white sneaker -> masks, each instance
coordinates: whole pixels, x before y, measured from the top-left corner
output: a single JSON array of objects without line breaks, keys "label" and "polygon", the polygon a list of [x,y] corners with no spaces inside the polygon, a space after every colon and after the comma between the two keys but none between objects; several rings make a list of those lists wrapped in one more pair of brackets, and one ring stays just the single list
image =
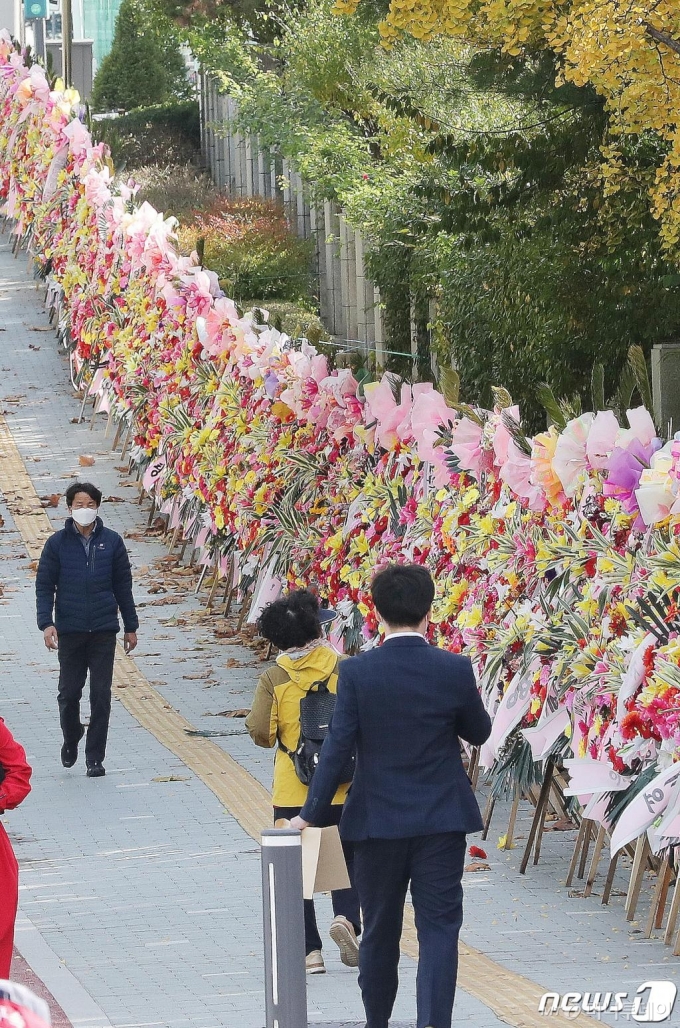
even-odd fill
[{"label": "white sneaker", "polygon": [[331,939],[339,946],[341,962],[349,967],[357,968],[359,961],[359,945],[353,925],[344,915],[337,915],[332,922],[329,933]]},{"label": "white sneaker", "polygon": [[319,949],[308,954],[305,961],[306,971],[307,974],[322,974],[326,972],[325,966],[322,953]]}]

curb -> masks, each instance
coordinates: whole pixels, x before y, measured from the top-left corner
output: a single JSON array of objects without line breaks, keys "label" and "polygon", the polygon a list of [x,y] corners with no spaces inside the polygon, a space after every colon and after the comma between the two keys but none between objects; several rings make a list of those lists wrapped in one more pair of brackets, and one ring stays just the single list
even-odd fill
[{"label": "curb", "polygon": [[47,943],[28,916],[20,911],[16,924],[13,973],[18,970],[19,974],[18,980],[32,989],[49,1003],[53,1020],[53,1028],[98,1028],[112,1028],[111,1022],[103,1011],[87,992],[79,981]]}]

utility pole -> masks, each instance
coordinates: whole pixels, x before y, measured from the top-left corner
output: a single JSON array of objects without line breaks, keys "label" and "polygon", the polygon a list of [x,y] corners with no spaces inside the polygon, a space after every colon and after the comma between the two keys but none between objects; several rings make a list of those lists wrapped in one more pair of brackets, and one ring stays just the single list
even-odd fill
[{"label": "utility pole", "polygon": [[72,9],[72,0],[62,0],[62,75],[66,88],[71,87],[73,82],[72,43],[73,30]]},{"label": "utility pole", "polygon": [[41,17],[33,20],[34,44],[34,56],[39,59],[43,66],[46,67],[46,45],[45,47],[46,25],[45,18]]}]

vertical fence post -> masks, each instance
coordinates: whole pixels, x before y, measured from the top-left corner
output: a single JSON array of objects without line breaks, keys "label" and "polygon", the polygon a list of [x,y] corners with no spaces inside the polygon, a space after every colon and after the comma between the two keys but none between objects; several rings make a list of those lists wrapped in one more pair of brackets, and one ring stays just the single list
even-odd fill
[{"label": "vertical fence post", "polygon": [[265,975],[266,1028],[307,1028],[307,1014],[301,836],[297,830],[284,828],[262,830],[262,873]]},{"label": "vertical fence post", "polygon": [[387,361],[387,356],[384,338],[383,319],[382,312],[381,299],[378,287],[374,285],[373,290],[373,305],[375,321],[375,340],[376,362],[376,369],[385,370]]}]

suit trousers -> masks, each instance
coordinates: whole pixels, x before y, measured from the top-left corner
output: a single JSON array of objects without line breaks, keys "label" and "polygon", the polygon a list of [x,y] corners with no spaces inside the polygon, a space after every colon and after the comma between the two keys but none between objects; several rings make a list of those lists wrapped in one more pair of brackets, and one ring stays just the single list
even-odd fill
[{"label": "suit trousers", "polygon": [[[336,890],[331,892],[333,915],[344,915],[352,924],[358,937],[361,933],[361,917],[358,896],[353,884],[353,844],[343,843],[343,850],[350,880],[352,886],[348,889]],[[304,899],[305,955],[322,949],[322,942],[317,925],[314,901]],[[339,824],[343,808],[341,804],[334,804],[329,809],[328,815],[320,827],[327,827]],[[289,820],[300,814],[301,807],[274,807],[274,821],[284,818]]]},{"label": "suit trousers", "polygon": [[417,1028],[450,1028],[457,976],[459,933],[463,916],[462,878],[466,848],[465,832],[449,832],[401,839],[370,839],[354,843],[354,878],[362,911],[364,928],[359,957],[359,980],[368,1028],[387,1028],[397,993],[400,946],[405,898],[410,883],[419,947],[419,961],[417,975]]},{"label": "suit trousers", "polygon": [[90,678],[90,706],[91,716],[86,738],[85,754],[87,764],[104,761],[111,707],[111,691],[116,641],[116,632],[58,634],[58,653],[60,668],[58,691],[58,702],[61,726],[65,744],[76,746],[81,736],[80,702],[89,670]]}]

